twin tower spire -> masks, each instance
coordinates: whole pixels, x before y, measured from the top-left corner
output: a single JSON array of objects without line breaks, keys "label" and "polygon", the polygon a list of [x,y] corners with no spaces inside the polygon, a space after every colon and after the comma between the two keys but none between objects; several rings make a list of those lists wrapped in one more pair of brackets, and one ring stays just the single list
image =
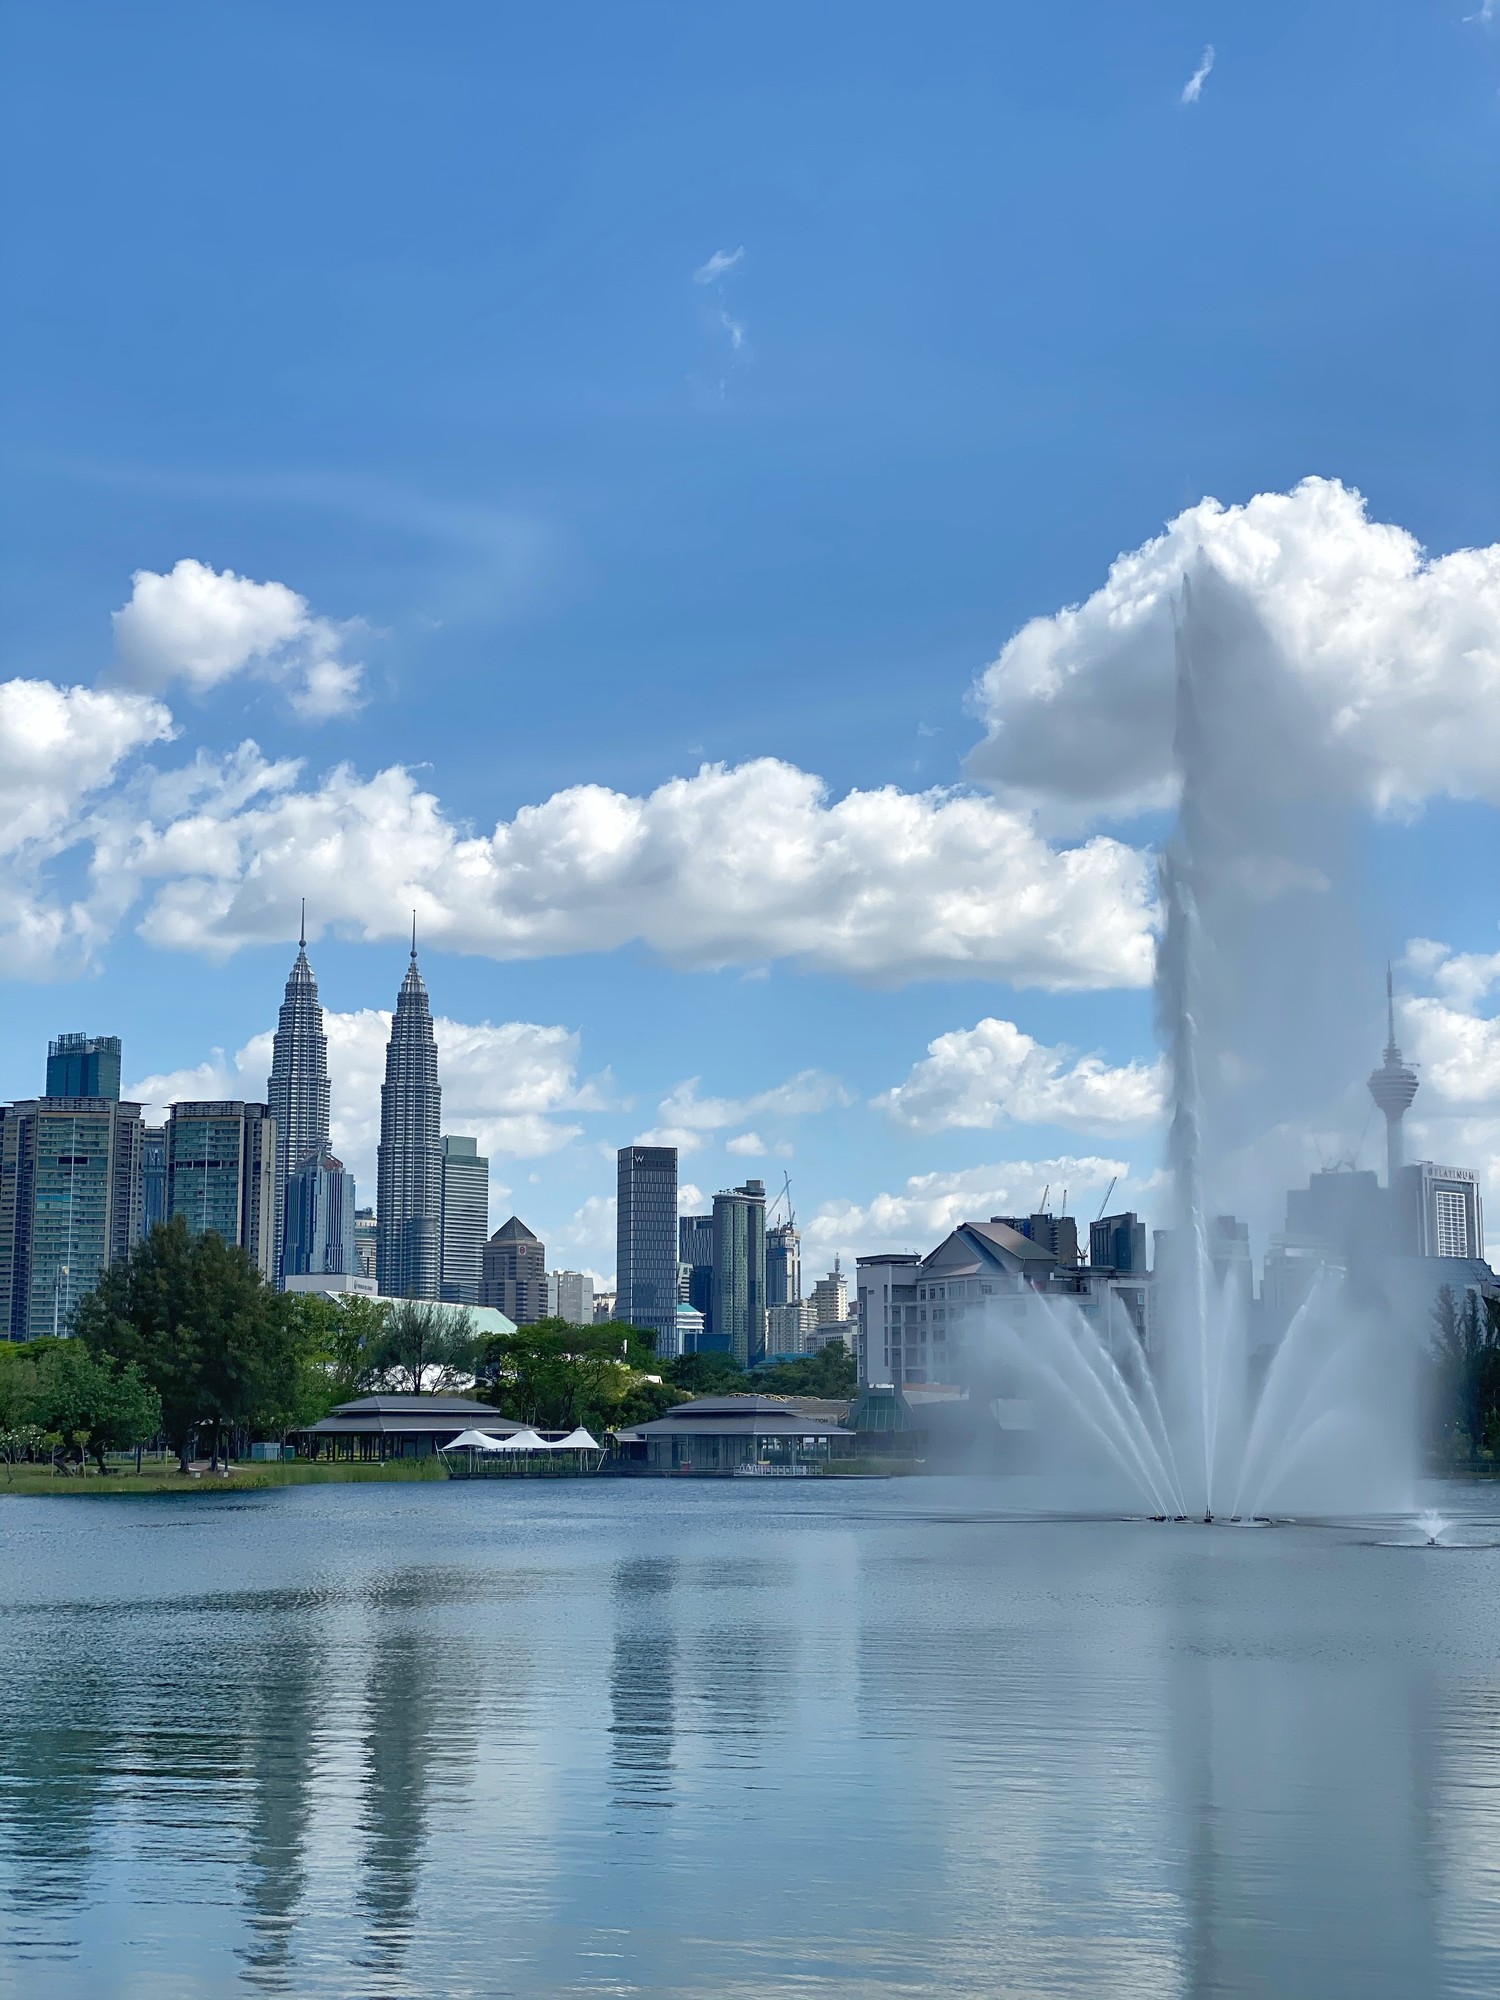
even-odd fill
[{"label": "twin tower spire", "polygon": [[[410,963],[400,988],[386,1054],[377,1167],[377,1280],[382,1296],[436,1298],[440,1295],[442,1174],[441,1101],[435,1038],[427,991],[417,964],[416,915],[414,911]],[[305,899],[299,926],[299,950],[286,986],[273,1046],[267,1101],[277,1126],[276,1197],[276,1272],[280,1283],[296,1267],[289,1262],[288,1195],[292,1177],[309,1159],[329,1156],[330,1102],[326,1033],[317,984],[306,954]]]}]

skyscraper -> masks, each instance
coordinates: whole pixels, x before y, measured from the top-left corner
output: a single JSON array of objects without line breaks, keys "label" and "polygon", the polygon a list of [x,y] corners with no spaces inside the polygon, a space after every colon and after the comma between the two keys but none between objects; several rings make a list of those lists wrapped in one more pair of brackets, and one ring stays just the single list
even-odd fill
[{"label": "skyscraper", "polygon": [[499,1309],[518,1326],[537,1322],[547,1316],[548,1300],[544,1245],[526,1225],[513,1215],[490,1238],[483,1250],[478,1304]]},{"label": "skyscraper", "polygon": [[1404,1063],[1395,1038],[1392,974],[1387,966],[1388,1038],[1382,1065],[1368,1078],[1368,1088],[1377,1107],[1385,1117],[1387,1128],[1387,1186],[1394,1198],[1404,1160],[1402,1120],[1418,1089],[1416,1072]]},{"label": "skyscraper", "polygon": [[800,1234],[790,1219],[784,1223],[768,1229],[766,1238],[767,1280],[766,1301],[768,1308],[801,1302]]},{"label": "skyscraper", "polygon": [[121,1087],[121,1043],[119,1037],[93,1037],[80,1033],[65,1033],[49,1043],[46,1073],[46,1097],[51,1098],[94,1098],[119,1100]]},{"label": "skyscraper", "polygon": [[489,1165],[487,1157],[478,1155],[476,1138],[444,1134],[442,1141],[442,1250],[441,1295],[444,1300],[478,1305],[483,1255],[488,1225]]},{"label": "skyscraper", "polygon": [[106,1268],[128,1254],[142,1233],[142,1107],[107,1097],[30,1099],[0,1109],[0,1337],[23,1340],[70,1332],[73,1308]]},{"label": "skyscraper", "polygon": [[668,1360],[677,1354],[677,1270],[678,1258],[677,1175],[677,1148],[633,1145],[620,1149],[617,1155],[617,1319],[655,1334],[657,1356]]},{"label": "skyscraper", "polygon": [[267,1104],[276,1124],[277,1144],[275,1167],[273,1273],[278,1284],[288,1274],[312,1268],[292,1261],[286,1252],[288,1182],[305,1158],[326,1156],[329,1147],[330,1089],[327,1067],[327,1043],[317,985],[305,952],[305,904],[298,954],[288,979],[273,1042],[273,1062],[267,1086]]},{"label": "skyscraper", "polygon": [[758,1179],[715,1195],[713,1203],[714,1268],[712,1325],[715,1336],[727,1343],[727,1352],[748,1367],[761,1359],[766,1351],[766,1266],[765,1187]]},{"label": "skyscraper", "polygon": [[385,1297],[438,1299],[441,1291],[442,1151],[440,1133],[441,1100],[435,1039],[426,988],[418,969],[414,921],[410,964],[400,989],[387,1051],[377,1172],[378,1288]]},{"label": "skyscraper", "polygon": [[227,1243],[242,1248],[269,1282],[273,1276],[275,1248],[276,1127],[266,1105],[239,1101],[184,1101],[172,1105],[167,1128],[167,1209],[169,1217],[182,1216],[191,1234],[216,1233]]},{"label": "skyscraper", "polygon": [[355,1239],[355,1181],[341,1161],[325,1151],[304,1155],[288,1177],[285,1193],[284,1275],[346,1275],[359,1271]]},{"label": "skyscraper", "polygon": [[679,1303],[687,1303],[703,1317],[703,1334],[712,1334],[713,1237],[713,1216],[709,1213],[684,1215],[679,1218],[679,1264],[688,1271],[686,1291],[679,1282]]},{"label": "skyscraper", "polygon": [[150,1125],[143,1128],[142,1160],[143,1205],[142,1234],[147,1235],[167,1219],[166,1190],[166,1129],[164,1125]]}]

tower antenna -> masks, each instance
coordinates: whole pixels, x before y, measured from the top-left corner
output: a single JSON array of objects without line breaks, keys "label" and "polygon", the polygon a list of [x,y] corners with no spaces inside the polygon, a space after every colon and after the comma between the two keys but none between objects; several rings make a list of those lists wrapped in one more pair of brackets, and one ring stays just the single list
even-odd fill
[{"label": "tower antenna", "polygon": [[412,933],[411,956],[412,962],[415,963],[417,956],[417,912],[413,908],[412,917]]},{"label": "tower antenna", "polygon": [[305,921],[306,901],[305,896],[301,900],[301,912],[299,928],[299,948],[305,949]]}]

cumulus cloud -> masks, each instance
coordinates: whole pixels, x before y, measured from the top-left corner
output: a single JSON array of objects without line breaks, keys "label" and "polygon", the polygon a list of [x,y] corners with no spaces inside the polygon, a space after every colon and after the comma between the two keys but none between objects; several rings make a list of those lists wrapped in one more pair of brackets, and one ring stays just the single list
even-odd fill
[{"label": "cumulus cloud", "polygon": [[1258,616],[1310,721],[1309,754],[1321,758],[1326,783],[1346,795],[1387,809],[1443,793],[1500,802],[1500,544],[1430,558],[1407,530],[1371,519],[1363,497],[1337,481],[1310,477],[1288,493],[1265,493],[1233,508],[1208,499],[1177,516],[1163,534],[1115,560],[1103,585],[1083,603],[1031,621],[1007,643],[974,691],[988,734],[970,758],[970,775],[990,781],[1010,803],[1041,806],[1053,825],[1083,824],[1102,814],[1127,814],[1169,802],[1172,795],[1173,606],[1186,573],[1201,555]]},{"label": "cumulus cloud", "polygon": [[914,1066],[905,1082],[874,1100],[900,1127],[926,1133],[958,1128],[989,1129],[1008,1123],[1046,1123],[1088,1131],[1139,1129],[1157,1122],[1164,1108],[1166,1077],[1162,1061],[1112,1066],[1096,1053],[1078,1057],[1072,1048],[1042,1044],[1007,1020],[987,1017],[971,1029],[951,1031],[930,1042],[926,1057]]},{"label": "cumulus cloud", "polygon": [[[850,1104],[855,1100],[838,1079],[811,1068],[766,1091],[741,1099],[699,1096],[700,1078],[693,1077],[675,1086],[658,1106],[658,1124],[640,1137],[640,1143],[676,1146],[681,1153],[699,1150],[719,1131],[755,1118],[803,1116]],[[755,1133],[746,1133],[726,1143],[727,1152],[763,1157],[772,1151]]]},{"label": "cumulus cloud", "polygon": [[306,720],[324,720],[358,707],[363,668],[342,653],[353,628],[313,614],[306,599],[280,582],[258,582],[184,557],[166,574],[137,570],[129,603],[112,614],[119,675],[127,684],[148,692],[162,692],[179,681],[195,694],[204,694],[244,671],[285,685],[293,709]]},{"label": "cumulus cloud", "polygon": [[1214,66],[1215,60],[1215,51],[1212,44],[1207,44],[1198,66],[1181,91],[1180,102],[1185,106],[1196,104],[1201,97],[1204,86]]},{"label": "cumulus cloud", "polygon": [[[437,1016],[434,1020],[442,1088],[444,1131],[475,1135],[492,1161],[492,1197],[501,1199],[493,1164],[504,1158],[536,1159],[558,1152],[582,1130],[567,1114],[603,1108],[608,1079],[578,1080],[579,1042],[577,1034],[562,1027],[516,1022],[471,1024]],[[355,1172],[362,1202],[374,1202],[381,1088],[391,1017],[387,1010],[367,1009],[345,1012],[325,1009],[331,1091],[331,1141],[334,1152]],[[164,1118],[168,1104],[190,1098],[239,1098],[264,1102],[272,1052],[271,1031],[255,1035],[230,1057],[220,1050],[192,1066],[140,1079],[123,1094],[150,1107],[151,1115]]]},{"label": "cumulus cloud", "polygon": [[743,245],[730,252],[717,249],[693,274],[694,283],[701,285],[710,285],[719,281],[740,264],[746,253]]},{"label": "cumulus cloud", "polygon": [[1062,1156],[1038,1161],[1011,1161],[911,1177],[899,1193],[882,1192],[863,1202],[836,1200],[825,1202],[803,1226],[804,1265],[839,1254],[846,1259],[883,1250],[912,1250],[926,1254],[962,1221],[988,1219],[995,1214],[1031,1213],[1049,1183],[1055,1204],[1063,1192],[1085,1196],[1127,1179],[1130,1169],[1125,1161],[1088,1157]]},{"label": "cumulus cloud", "polygon": [[752,1159],[788,1159],[793,1157],[793,1147],[785,1141],[767,1142],[756,1132],[750,1131],[732,1137],[725,1142],[725,1151],[731,1155]]},{"label": "cumulus cloud", "polygon": [[1061,850],[1047,845],[1025,815],[962,792],[855,791],[833,801],[819,778],[769,757],[733,768],[713,765],[635,797],[590,784],[566,789],[481,836],[467,833],[398,765],[365,780],[346,766],[303,788],[294,766],[236,762],[219,792],[214,772],[200,767],[175,809],[115,827],[105,865],[152,893],[140,930],[152,944],[227,956],[245,944],[286,937],[300,895],[346,934],[373,941],[405,936],[413,907],[431,944],[505,960],[607,950],[638,941],[680,967],[713,969],[778,961],[882,982],[983,975],[1050,988],[1146,985],[1152,969],[1153,882],[1145,856],[1121,842],[1099,837]]}]

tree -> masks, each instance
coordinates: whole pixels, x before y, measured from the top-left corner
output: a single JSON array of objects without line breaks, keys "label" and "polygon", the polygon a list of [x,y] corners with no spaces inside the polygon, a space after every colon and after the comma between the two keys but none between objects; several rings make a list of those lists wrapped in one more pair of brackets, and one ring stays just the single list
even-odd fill
[{"label": "tree", "polygon": [[23,1349],[31,1377],[29,1395],[31,1424],[56,1437],[81,1466],[87,1450],[103,1473],[106,1451],[129,1449],[146,1441],[162,1427],[161,1400],[143,1379],[136,1364],[117,1365],[106,1355],[95,1356],[76,1339],[46,1339],[29,1343],[29,1351]]},{"label": "tree", "polygon": [[379,1378],[389,1302],[361,1294],[349,1294],[325,1301],[330,1311],[323,1349],[331,1404],[345,1401],[368,1392]]},{"label": "tree", "polygon": [[757,1371],[751,1376],[749,1386],[762,1393],[845,1399],[855,1396],[858,1386],[857,1366],[853,1354],[840,1342],[831,1342],[812,1354]]},{"label": "tree", "polygon": [[667,1363],[664,1372],[672,1384],[694,1396],[748,1393],[750,1384],[746,1371],[737,1359],[726,1353],[702,1352],[680,1356]]},{"label": "tree", "polygon": [[1462,1437],[1472,1463],[1500,1420],[1500,1306],[1470,1290],[1460,1300],[1451,1287],[1443,1286],[1431,1311],[1434,1331],[1430,1342],[1436,1377],[1437,1420],[1440,1433],[1451,1438]]},{"label": "tree", "polygon": [[258,1426],[271,1431],[295,1420],[311,1324],[295,1297],[273,1293],[247,1255],[211,1232],[191,1237],[181,1216],[155,1228],[124,1262],[110,1267],[75,1311],[74,1330],[92,1354],[135,1368],[162,1402],[162,1426],[186,1471],[196,1432],[211,1426],[216,1464],[223,1429]]},{"label": "tree", "polygon": [[654,1359],[652,1335],[619,1322],[579,1327],[557,1318],[518,1327],[516,1333],[494,1337],[487,1343],[482,1361],[489,1399],[514,1420],[548,1430],[617,1428],[655,1416],[682,1399],[680,1390],[650,1373],[647,1365]]},{"label": "tree", "polygon": [[376,1376],[406,1393],[439,1393],[470,1381],[479,1365],[483,1343],[469,1311],[427,1300],[402,1300],[387,1309],[374,1353]]}]

